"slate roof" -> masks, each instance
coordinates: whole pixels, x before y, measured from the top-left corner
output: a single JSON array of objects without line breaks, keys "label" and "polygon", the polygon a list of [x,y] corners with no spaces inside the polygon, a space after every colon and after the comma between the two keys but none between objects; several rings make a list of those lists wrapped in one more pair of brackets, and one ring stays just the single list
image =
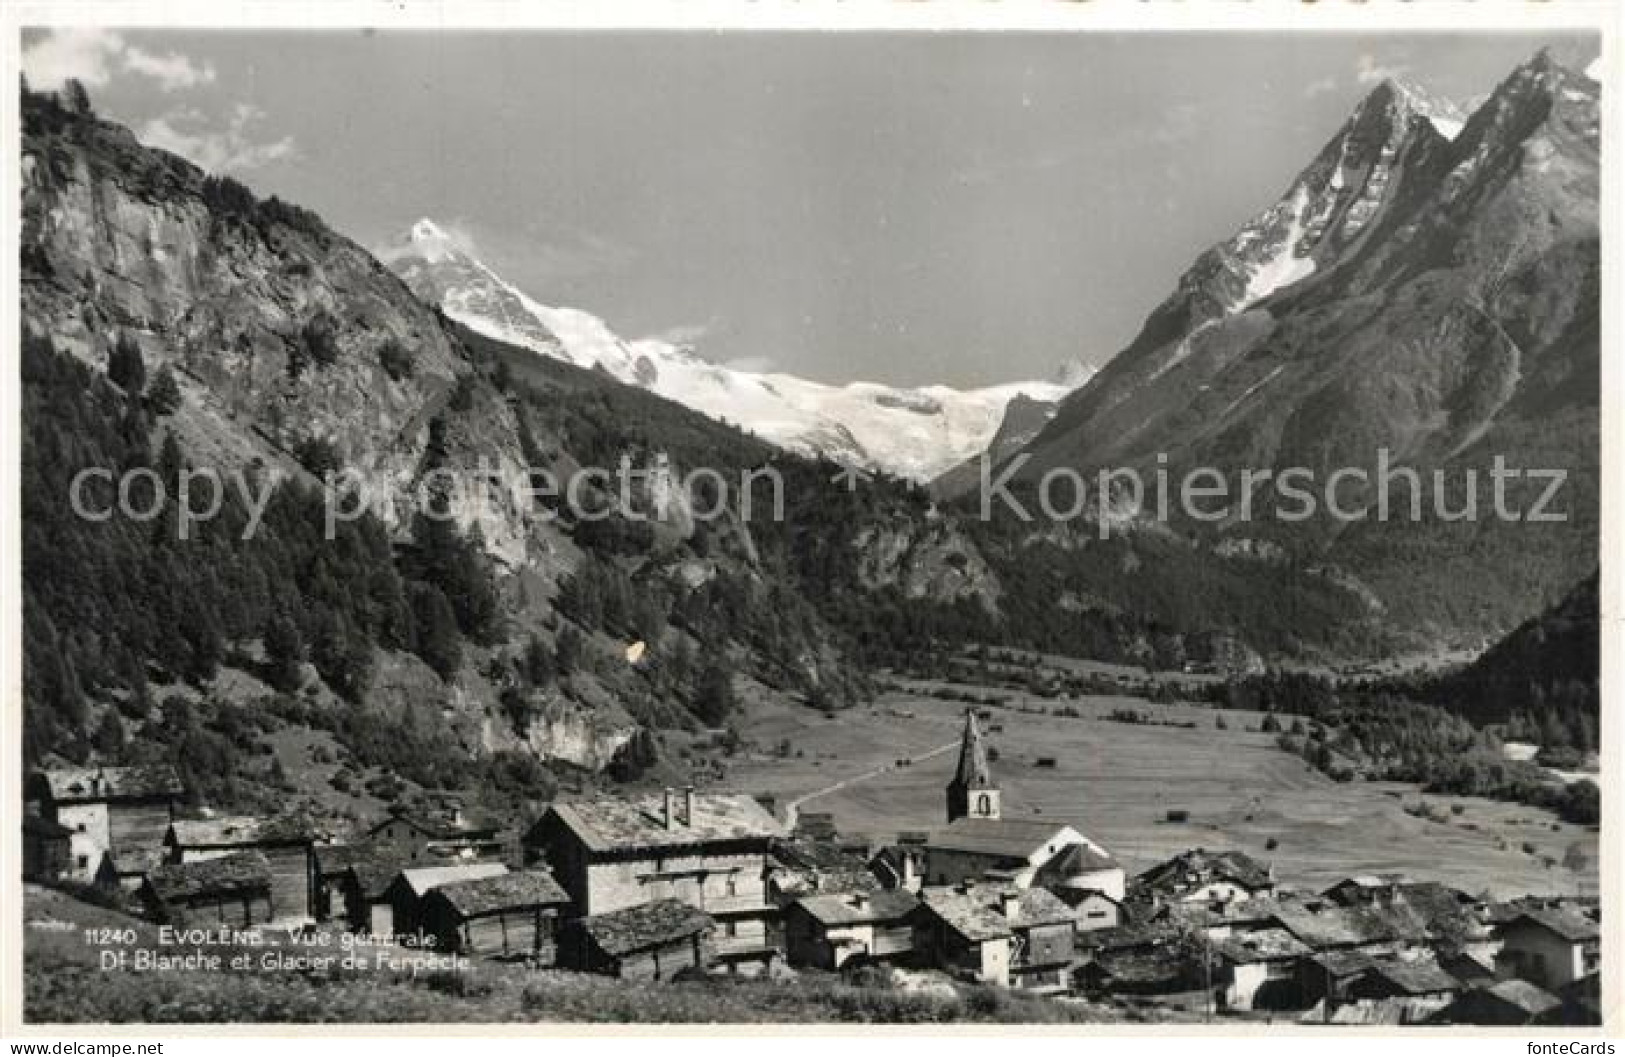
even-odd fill
[{"label": "slate roof", "polygon": [[[663,821],[663,795],[635,801],[609,797],[554,804],[549,812],[576,834],[591,851],[604,852],[673,847],[715,842],[771,839],[785,836],[783,826],[753,797],[737,794],[695,793],[694,819],[687,823],[680,821],[668,830]],[[679,793],[675,809],[681,815],[683,798]]]},{"label": "slate roof", "polygon": [[1070,827],[1061,822],[1034,820],[963,818],[931,833],[927,843],[929,848],[973,853],[1025,860],[1044,849]]},{"label": "slate roof", "polygon": [[1456,943],[1488,938],[1488,925],[1482,916],[1477,901],[1461,891],[1436,882],[1412,882],[1396,876],[1350,878],[1327,889],[1323,895],[1341,906],[1398,906],[1414,914],[1432,938]]},{"label": "slate roof", "polygon": [[1311,956],[1309,960],[1324,972],[1335,978],[1340,978],[1360,975],[1372,969],[1376,963],[1376,959],[1362,952],[1337,950],[1320,952]]},{"label": "slate roof", "polygon": [[1209,851],[1199,848],[1187,851],[1151,868],[1139,875],[1137,884],[1154,892],[1178,896],[1216,881],[1228,881],[1250,892],[1273,887],[1274,881],[1267,866],[1240,851]]},{"label": "slate roof", "polygon": [[1418,941],[1426,937],[1425,923],[1414,913],[1401,906],[1389,907],[1365,906],[1327,908],[1317,911],[1298,907],[1278,906],[1272,915],[1285,928],[1309,947],[1319,949],[1400,941]]},{"label": "slate roof", "polygon": [[1496,980],[1496,975],[1493,965],[1487,964],[1471,953],[1464,951],[1440,953],[1439,962],[1443,969],[1465,985],[1475,985]]},{"label": "slate roof", "polygon": [[779,892],[788,895],[809,895],[873,891],[880,887],[878,879],[862,857],[829,841],[787,840],[774,843],[773,856],[778,865],[773,882]]},{"label": "slate roof", "polygon": [[164,854],[162,849],[149,847],[124,847],[113,850],[109,856],[115,874],[125,877],[143,875],[164,863]]},{"label": "slate roof", "polygon": [[1055,877],[1058,883],[1065,883],[1069,877],[1118,868],[1120,864],[1112,856],[1087,844],[1073,844],[1049,863],[1044,865],[1043,871]]},{"label": "slate roof", "polygon": [[1003,910],[1003,896],[1012,889],[978,886],[967,892],[957,888],[926,888],[921,891],[922,906],[968,941],[979,942],[1009,936],[1015,931],[1046,925],[1075,921],[1073,911],[1056,896],[1042,888],[1013,890],[1017,900],[1014,915],[1007,917]]},{"label": "slate roof", "polygon": [[605,953],[616,957],[679,941],[707,931],[714,926],[713,920],[705,913],[679,900],[665,899],[583,919],[579,925]]},{"label": "slate roof", "polygon": [[260,852],[250,851],[190,863],[161,865],[147,873],[146,883],[157,897],[166,903],[206,895],[233,895],[268,890],[272,882],[271,866]]},{"label": "slate roof", "polygon": [[1081,931],[1075,936],[1074,945],[1080,951],[1112,952],[1154,948],[1169,943],[1178,937],[1180,929],[1166,921],[1128,923],[1111,928]]},{"label": "slate roof", "polygon": [[410,809],[402,808],[392,810],[388,817],[380,821],[369,829],[369,834],[375,834],[385,826],[397,821],[404,823],[433,839],[449,840],[453,839],[487,837],[495,834],[499,828],[496,824],[465,818],[459,818],[454,810],[420,808]]},{"label": "slate roof", "polygon": [[[1283,903],[1268,897],[1255,897],[1250,899],[1230,901],[1216,907],[1203,902],[1169,902],[1154,912],[1167,919],[1191,927],[1207,928],[1242,925],[1262,925],[1275,921],[1277,911]],[[1142,902],[1134,904],[1137,908],[1145,908]]]},{"label": "slate roof", "polygon": [[1375,1000],[1367,999],[1339,1005],[1327,1018],[1322,1006],[1300,1018],[1301,1023],[1328,1023],[1341,1026],[1409,1025],[1427,1022],[1439,1011],[1440,1004],[1437,1000],[1397,997]]},{"label": "slate roof", "polygon": [[913,893],[903,890],[883,890],[866,893],[829,894],[806,897],[797,901],[796,905],[826,927],[901,920],[917,907],[920,901]]},{"label": "slate roof", "polygon": [[1178,986],[1191,971],[1191,961],[1180,952],[1171,948],[1157,948],[1149,951],[1113,951],[1100,953],[1084,968],[1085,974],[1105,976],[1117,984],[1128,984]]},{"label": "slate roof", "polygon": [[1462,989],[1462,983],[1436,963],[1429,961],[1382,960],[1374,963],[1371,971],[1387,980],[1398,990],[1409,996],[1425,995],[1436,992],[1454,992]]},{"label": "slate roof", "polygon": [[371,844],[334,844],[316,845],[313,849],[316,867],[322,877],[345,873],[353,864],[378,853]]},{"label": "slate roof", "polygon": [[1248,964],[1275,961],[1294,960],[1309,954],[1310,950],[1287,930],[1279,928],[1261,930],[1234,934],[1212,945],[1214,952],[1225,959],[1240,964]]},{"label": "slate roof", "polygon": [[405,884],[414,895],[420,898],[433,889],[445,884],[504,875],[509,872],[506,866],[499,863],[473,863],[464,865],[423,867],[400,870],[395,876]]},{"label": "slate roof", "polygon": [[445,900],[459,916],[471,918],[504,910],[564,905],[570,903],[570,898],[549,873],[538,869],[445,883],[434,888],[430,897]]},{"label": "slate roof", "polygon": [[174,820],[169,827],[166,842],[182,848],[210,848],[280,844],[310,843],[315,839],[309,827],[303,820],[291,818],[262,818],[254,816],[227,816],[206,819]]},{"label": "slate roof", "polygon": [[1530,922],[1551,932],[1568,942],[1579,943],[1599,939],[1600,931],[1598,923],[1585,916],[1560,908],[1529,908],[1523,910],[1503,927],[1503,932],[1515,929],[1525,922]]},{"label": "slate roof", "polygon": [[1510,979],[1495,984],[1485,989],[1486,993],[1533,1016],[1538,1016],[1553,1010],[1561,1004],[1559,999],[1535,985],[1520,979]]},{"label": "slate roof", "polygon": [[46,769],[37,773],[36,780],[56,803],[94,802],[125,799],[178,798],[185,792],[176,770],[167,765],[148,766]]}]

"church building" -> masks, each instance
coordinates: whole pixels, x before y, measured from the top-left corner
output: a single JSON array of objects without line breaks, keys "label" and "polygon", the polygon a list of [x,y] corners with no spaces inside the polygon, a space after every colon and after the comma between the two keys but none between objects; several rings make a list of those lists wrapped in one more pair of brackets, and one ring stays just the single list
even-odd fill
[{"label": "church building", "polygon": [[1000,815],[1000,791],[993,781],[985,742],[973,711],[966,710],[965,725],[956,773],[946,789],[947,806],[947,819],[950,824],[964,818],[998,819]]},{"label": "church building", "polygon": [[960,885],[967,881],[995,880],[1023,889],[1038,885],[1095,892],[1116,901],[1123,899],[1126,879],[1123,869],[1105,850],[1070,825],[1055,820],[1002,818],[1002,796],[991,770],[985,740],[973,712],[967,711],[957,768],[945,791],[947,825],[932,832],[923,847],[922,883],[927,886]]}]

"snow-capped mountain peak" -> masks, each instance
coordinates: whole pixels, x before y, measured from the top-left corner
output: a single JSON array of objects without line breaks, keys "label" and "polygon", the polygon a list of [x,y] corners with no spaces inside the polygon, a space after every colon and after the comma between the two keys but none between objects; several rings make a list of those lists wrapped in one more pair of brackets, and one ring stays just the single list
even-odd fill
[{"label": "snow-capped mountain peak", "polygon": [[402,238],[380,250],[379,255],[422,299],[438,305],[450,317],[486,336],[611,376],[735,424],[789,450],[926,481],[984,451],[1003,421],[1007,405],[1018,396],[1051,405],[1092,376],[1093,368],[1073,363],[1058,382],[1028,381],[968,390],[939,386],[902,388],[861,381],[837,387],[788,374],[745,371],[710,363],[690,348],[655,338],[623,339],[602,318],[581,309],[545,305],[524,293],[475,257],[459,239],[429,218],[418,220]]},{"label": "snow-capped mountain peak", "polygon": [[1388,83],[1407,109],[1428,119],[1435,129],[1447,139],[1454,140],[1465,125],[1467,114],[1462,108],[1452,101],[1433,93],[1423,86],[1408,79],[1395,77],[1389,79]]}]

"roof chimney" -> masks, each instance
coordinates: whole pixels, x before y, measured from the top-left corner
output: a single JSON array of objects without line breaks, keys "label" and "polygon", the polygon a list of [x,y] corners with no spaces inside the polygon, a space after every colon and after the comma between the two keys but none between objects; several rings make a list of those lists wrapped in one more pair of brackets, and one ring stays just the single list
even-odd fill
[{"label": "roof chimney", "polygon": [[870,902],[870,896],[865,892],[859,892],[854,894],[852,901],[852,905],[857,909],[864,910],[868,909]]},{"label": "roof chimney", "polygon": [[691,784],[683,789],[683,824],[687,826],[694,826],[695,789]]},{"label": "roof chimney", "polygon": [[823,881],[821,869],[815,866],[809,870],[809,881],[811,889],[815,892],[821,891]]},{"label": "roof chimney", "polygon": [[1005,891],[1000,894],[1000,907],[1002,914],[1006,921],[1014,921],[1019,916],[1020,900],[1019,893],[1014,891]]},{"label": "roof chimney", "polygon": [[676,824],[675,811],[675,791],[668,786],[664,791],[664,800],[662,820],[665,829],[669,830],[674,829]]}]

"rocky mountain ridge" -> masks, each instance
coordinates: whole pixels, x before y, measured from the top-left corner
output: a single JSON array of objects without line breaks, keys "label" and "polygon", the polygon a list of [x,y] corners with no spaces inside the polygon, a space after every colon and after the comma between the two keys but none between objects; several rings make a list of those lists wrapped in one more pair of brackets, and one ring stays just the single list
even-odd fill
[{"label": "rocky mountain ridge", "polygon": [[[1471,638],[1503,631],[1528,614],[1529,599],[1550,598],[1595,564],[1598,368],[1598,85],[1542,52],[1517,69],[1457,129],[1414,89],[1388,81],[1372,91],[1275,204],[1195,261],[1130,345],[1060,407],[1038,435],[1010,458],[1023,460],[1018,479],[1036,483],[1048,469],[1167,468],[1174,480],[1193,467],[1213,467],[1236,481],[1242,469],[1306,468],[1321,483],[1342,468],[1361,468],[1372,481],[1379,452],[1429,478],[1435,469],[1448,475],[1446,507],[1459,510],[1468,469],[1484,476],[1497,453],[1515,466],[1565,469],[1571,518],[1564,525],[1452,524],[1430,510],[1408,523],[1334,522],[1323,515],[1299,526],[1266,520],[1173,526],[1210,542],[1232,535],[1271,540],[1304,566],[1333,566],[1382,600],[1388,620],[1427,636]],[[1372,505],[1375,490],[1355,484],[1340,497],[1349,510]],[[1280,493],[1268,483],[1255,494],[1255,509],[1268,509]],[[1527,509],[1537,491],[1526,481],[1514,488]],[[1532,547],[1544,555],[1537,568],[1515,557]]]}]

